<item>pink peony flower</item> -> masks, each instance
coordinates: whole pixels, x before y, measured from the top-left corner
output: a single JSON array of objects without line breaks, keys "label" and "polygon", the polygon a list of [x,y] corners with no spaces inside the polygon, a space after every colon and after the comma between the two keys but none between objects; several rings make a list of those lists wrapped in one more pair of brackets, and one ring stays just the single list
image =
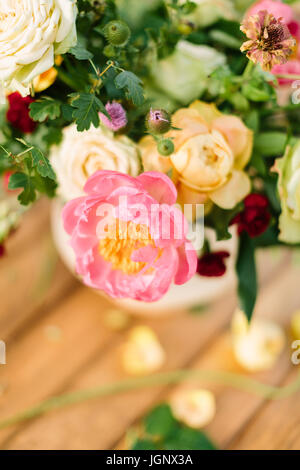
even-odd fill
[{"label": "pink peony flower", "polygon": [[84,188],[87,195],[73,200],[66,204],[62,213],[65,230],[71,237],[70,243],[76,255],[77,272],[82,276],[85,284],[105,292],[110,296],[116,298],[130,298],[150,302],[160,299],[168,290],[173,280],[177,284],[184,284],[195,274],[197,265],[197,256],[192,244],[186,239],[188,224],[181,211],[174,206],[177,196],[176,188],[166,175],[156,172],[146,172],[135,178],[118,172],[103,170],[95,173],[89,178]]},{"label": "pink peony flower", "polygon": [[105,126],[114,131],[118,131],[119,130],[127,125],[127,121],[126,112],[122,106],[122,105],[114,101],[112,103],[108,102],[105,107],[107,111],[111,118],[111,120],[106,116],[102,113],[99,113],[99,114],[101,121]]}]

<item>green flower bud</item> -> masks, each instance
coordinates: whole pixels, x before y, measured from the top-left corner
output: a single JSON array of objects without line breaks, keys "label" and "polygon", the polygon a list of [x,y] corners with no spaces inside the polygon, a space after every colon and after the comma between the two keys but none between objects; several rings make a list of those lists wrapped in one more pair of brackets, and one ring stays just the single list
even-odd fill
[{"label": "green flower bud", "polygon": [[105,46],[103,50],[103,54],[107,57],[110,58],[115,57],[116,53],[116,51],[115,47],[110,44],[109,44]]},{"label": "green flower bud", "polygon": [[156,110],[151,109],[147,116],[146,120],[146,124],[148,129],[150,133],[159,134],[163,134],[169,131],[171,127],[171,118],[168,112],[162,109],[154,109]]},{"label": "green flower bud", "polygon": [[105,26],[104,31],[105,36],[111,45],[115,46],[124,47],[128,42],[130,38],[131,34],[131,32],[128,26],[125,22],[117,20],[112,20],[114,21],[111,21]]},{"label": "green flower bud", "polygon": [[173,141],[169,139],[162,139],[158,144],[157,148],[159,153],[163,156],[167,156],[171,155],[174,151],[175,149]]},{"label": "green flower bud", "polygon": [[105,8],[106,5],[104,0],[89,0],[90,5],[93,7],[97,14],[102,14],[104,12]]},{"label": "green flower bud", "polygon": [[189,1],[182,5],[181,10],[183,14],[187,15],[191,13],[197,8],[197,4],[195,2]]},{"label": "green flower bud", "polygon": [[194,26],[193,24],[189,22],[183,21],[177,27],[179,33],[185,35],[189,35],[193,32],[194,28]]}]

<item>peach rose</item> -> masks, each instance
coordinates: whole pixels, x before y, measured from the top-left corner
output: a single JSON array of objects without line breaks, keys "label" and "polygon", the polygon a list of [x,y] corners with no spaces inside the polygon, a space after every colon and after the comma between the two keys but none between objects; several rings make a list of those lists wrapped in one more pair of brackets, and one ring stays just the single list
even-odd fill
[{"label": "peach rose", "polygon": [[179,199],[181,203],[205,203],[212,202],[224,209],[230,209],[245,198],[250,191],[251,186],[249,176],[243,171],[251,156],[253,145],[253,134],[238,117],[221,113],[213,104],[208,104],[200,101],[196,101],[188,107],[178,110],[172,117],[173,126],[180,129],[168,132],[165,136],[173,139],[175,150],[169,157],[163,157],[159,155],[155,140],[150,136],[144,137],[140,142],[143,164],[146,171],[161,171],[166,172],[173,169],[173,178],[176,182],[179,193]]}]

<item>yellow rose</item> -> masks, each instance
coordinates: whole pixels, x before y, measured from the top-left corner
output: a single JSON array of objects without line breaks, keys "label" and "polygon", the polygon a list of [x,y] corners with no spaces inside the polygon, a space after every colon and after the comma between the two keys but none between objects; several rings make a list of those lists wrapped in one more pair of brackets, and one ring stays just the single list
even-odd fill
[{"label": "yellow rose", "polygon": [[124,370],[131,375],[145,375],[157,371],[163,364],[165,360],[165,353],[156,335],[153,330],[146,326],[139,326],[134,328],[130,331],[129,338],[123,346],[122,359]]},{"label": "yellow rose", "polygon": [[233,349],[237,362],[246,369],[252,372],[267,370],[273,367],[273,366],[278,359],[285,345],[285,335],[283,330],[279,325],[272,321],[265,318],[260,318],[254,317],[249,325],[249,323],[244,313],[238,309],[235,313],[232,322],[232,333]]},{"label": "yellow rose", "polygon": [[205,203],[212,202],[224,209],[231,209],[244,199],[251,189],[250,180],[247,174],[243,171],[251,156],[253,145],[253,134],[238,117],[222,114],[214,105],[204,103],[200,101],[196,101],[188,107],[178,110],[172,117],[173,126],[180,129],[168,132],[165,136],[173,139],[175,150],[168,158],[159,156],[155,140],[150,136],[143,138],[140,143],[143,163],[146,171],[168,171],[173,168],[173,174],[179,193],[179,199],[181,203]]},{"label": "yellow rose", "polygon": [[66,201],[84,195],[83,188],[88,178],[94,173],[99,170],[108,170],[117,171],[128,174],[132,176],[137,176],[140,171],[140,158],[138,149],[135,143],[126,136],[116,136],[109,129],[102,127],[97,128],[91,127],[88,131],[78,132],[75,124],[66,127],[63,131],[63,138],[60,145],[52,147],[50,154],[50,159],[58,178],[59,186],[59,193]]},{"label": "yellow rose", "polygon": [[186,424],[187,426],[198,429],[203,427],[210,423],[214,417],[216,412],[216,403],[214,395],[208,390],[196,388],[197,389],[183,389],[175,392],[171,398],[170,403],[174,416],[180,421]]},{"label": "yellow rose", "polygon": [[[45,72],[34,78],[33,83],[33,85],[34,91],[38,93],[43,91],[50,87],[55,81],[57,77],[58,73],[55,67],[51,67],[50,69]],[[63,60],[62,56],[57,56],[55,60],[55,64],[56,66],[60,66]]]}]

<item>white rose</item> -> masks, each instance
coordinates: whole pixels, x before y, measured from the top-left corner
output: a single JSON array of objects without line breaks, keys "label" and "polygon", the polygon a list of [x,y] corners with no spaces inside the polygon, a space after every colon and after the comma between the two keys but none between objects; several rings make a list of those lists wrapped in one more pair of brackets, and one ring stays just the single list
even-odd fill
[{"label": "white rose", "polygon": [[24,95],[29,94],[29,85],[35,77],[51,68],[54,64],[55,55],[63,54],[71,47],[75,45],[77,40],[75,23],[77,14],[76,0],[0,0],[0,79],[3,87],[10,91],[18,91]]},{"label": "white rose", "polygon": [[197,45],[181,40],[177,45],[173,53],[164,59],[153,64],[152,73],[153,82],[154,86],[173,99],[185,105],[197,98],[201,96],[207,87],[209,75],[220,66],[224,66],[226,62],[225,56],[211,47],[203,45]]},{"label": "white rose", "polygon": [[55,171],[56,171],[59,184],[59,193],[66,201],[84,195],[83,188],[88,178],[94,173],[99,170],[110,170],[117,171],[128,174],[132,176],[138,176],[140,169],[140,159],[138,149],[134,142],[125,136],[115,136],[110,130],[101,127],[97,128],[92,127],[89,131],[78,132],[74,124],[65,128],[63,132],[63,139],[61,144],[52,148],[50,158]]}]

